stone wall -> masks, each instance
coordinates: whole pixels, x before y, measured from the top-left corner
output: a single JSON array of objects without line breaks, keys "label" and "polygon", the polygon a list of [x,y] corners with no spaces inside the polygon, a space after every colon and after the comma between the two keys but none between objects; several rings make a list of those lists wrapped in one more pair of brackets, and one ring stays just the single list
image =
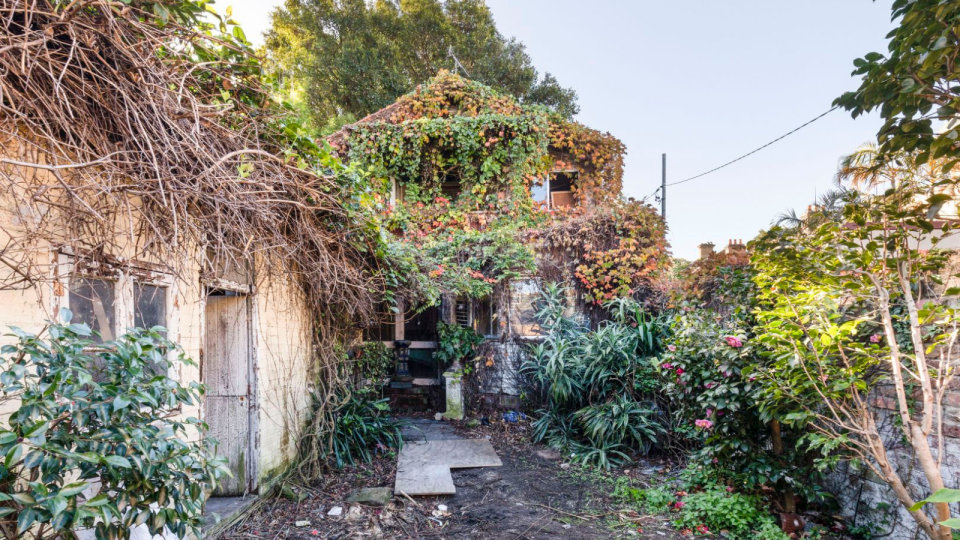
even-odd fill
[{"label": "stone wall", "polygon": [[[835,496],[844,517],[854,526],[869,532],[870,536],[889,538],[893,540],[903,540],[926,537],[912,517],[896,498],[887,484],[866,467],[845,463],[828,478],[826,488]],[[881,432],[887,442],[888,452],[916,501],[928,497],[927,482],[909,444],[903,442],[902,431],[896,424],[896,397],[892,386],[879,388],[871,403],[878,412]],[[943,474],[948,488],[960,488],[960,386],[945,394],[943,422]],[[934,435],[930,440],[937,458],[940,441]],[[960,505],[953,505],[954,516],[960,514]]]}]

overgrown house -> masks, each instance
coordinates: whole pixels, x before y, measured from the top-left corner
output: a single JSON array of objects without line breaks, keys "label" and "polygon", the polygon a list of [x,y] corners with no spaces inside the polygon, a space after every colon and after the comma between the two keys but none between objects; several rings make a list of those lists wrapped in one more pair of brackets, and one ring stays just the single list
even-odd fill
[{"label": "overgrown house", "polygon": [[[387,302],[363,334],[364,341],[409,349],[408,370],[385,387],[394,404],[403,408],[443,410],[443,373],[447,371],[447,389],[459,394],[460,360],[447,353],[459,338],[448,325],[470,328],[485,338],[476,358],[466,358],[468,406],[514,406],[521,392],[520,367],[527,344],[542,335],[536,314],[541,285],[545,280],[569,287],[570,307],[589,318],[599,302],[636,293],[646,282],[666,248],[662,223],[651,207],[620,197],[625,148],[618,139],[538,108],[526,106],[483,85],[443,71],[437,77],[387,107],[327,137],[341,158],[383,183],[381,190],[373,194],[383,202],[383,227],[396,241],[397,249],[410,255],[425,272],[420,288],[433,294],[405,297],[398,292],[394,306]],[[451,399],[446,404],[448,417],[460,418],[462,405]]]}]

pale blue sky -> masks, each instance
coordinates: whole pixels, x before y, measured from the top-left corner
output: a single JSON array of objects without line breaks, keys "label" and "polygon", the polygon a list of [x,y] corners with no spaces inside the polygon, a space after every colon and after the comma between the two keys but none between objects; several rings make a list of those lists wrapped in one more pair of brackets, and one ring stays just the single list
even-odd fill
[{"label": "pale blue sky", "polygon": [[[668,182],[681,180],[712,168],[764,144],[829,109],[834,98],[858,85],[850,76],[853,59],[871,51],[885,52],[885,35],[894,27],[890,20],[890,0],[812,0],[797,3],[784,0],[590,0],[487,0],[502,34],[521,39],[539,70],[552,72],[563,85],[575,87],[580,97],[579,122],[621,138],[628,148],[624,186],[625,194],[642,198],[659,186],[661,153],[668,153]],[[718,172],[668,190],[668,222],[674,255],[694,259],[698,243],[711,240],[719,246],[731,239],[749,240],[783,210],[804,208],[816,194],[830,188],[838,159],[875,136],[880,120],[875,116],[852,120],[846,112],[838,111],[758,154]],[[235,17],[257,44],[268,23],[268,12],[280,0],[219,0],[220,9],[233,4]]]}]

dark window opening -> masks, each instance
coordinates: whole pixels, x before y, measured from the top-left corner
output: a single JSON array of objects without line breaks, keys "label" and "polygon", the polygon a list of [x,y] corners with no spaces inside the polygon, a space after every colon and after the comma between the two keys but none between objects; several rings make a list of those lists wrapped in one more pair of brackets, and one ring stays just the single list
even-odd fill
[{"label": "dark window opening", "polygon": [[85,323],[95,332],[99,334],[91,337],[93,341],[101,343],[115,339],[115,282],[105,280],[80,278],[71,281],[69,293],[69,307],[73,314],[72,323]]},{"label": "dark window opening", "polygon": [[574,189],[576,173],[555,173],[550,180],[549,187],[552,208],[559,208],[575,206],[576,202],[574,194]]},{"label": "dark window opening", "polygon": [[134,283],[134,300],[135,304],[134,327],[149,329],[155,327],[167,327],[166,310],[167,289],[164,287],[146,284]]},{"label": "dark window opening", "polygon": [[489,298],[484,298],[475,302],[474,307],[474,327],[477,332],[487,337],[496,337],[498,333],[497,324],[493,301]]},{"label": "dark window opening", "polygon": [[[155,327],[163,327],[162,335],[166,335],[167,322],[166,317],[166,310],[167,288],[148,284],[134,283],[134,301],[135,305],[134,326],[138,328],[151,329]],[[149,359],[149,363],[153,373],[158,374],[166,372],[166,366]]]},{"label": "dark window opening", "polygon": [[452,202],[457,200],[462,190],[461,182],[457,179],[448,177],[447,179],[442,182],[440,187],[441,195]]},{"label": "dark window opening", "polygon": [[407,312],[404,325],[404,336],[406,340],[413,341],[438,341],[437,332],[437,325],[440,318],[440,310],[439,306],[431,306],[418,313]]},{"label": "dark window opening", "polygon": [[364,341],[378,341],[391,342],[396,339],[396,313],[386,305],[381,305],[376,314],[374,320],[370,321],[368,325],[363,331],[363,337]]}]

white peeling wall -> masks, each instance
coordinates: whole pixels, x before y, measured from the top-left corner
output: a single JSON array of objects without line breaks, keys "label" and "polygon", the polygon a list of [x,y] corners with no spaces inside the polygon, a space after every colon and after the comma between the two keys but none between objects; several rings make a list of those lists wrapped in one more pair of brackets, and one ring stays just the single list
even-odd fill
[{"label": "white peeling wall", "polygon": [[294,462],[300,433],[311,411],[311,391],[314,381],[314,363],[312,314],[304,295],[295,284],[289,281],[279,282],[275,280],[261,286],[256,295],[256,348],[259,407],[260,478],[262,484]]}]

